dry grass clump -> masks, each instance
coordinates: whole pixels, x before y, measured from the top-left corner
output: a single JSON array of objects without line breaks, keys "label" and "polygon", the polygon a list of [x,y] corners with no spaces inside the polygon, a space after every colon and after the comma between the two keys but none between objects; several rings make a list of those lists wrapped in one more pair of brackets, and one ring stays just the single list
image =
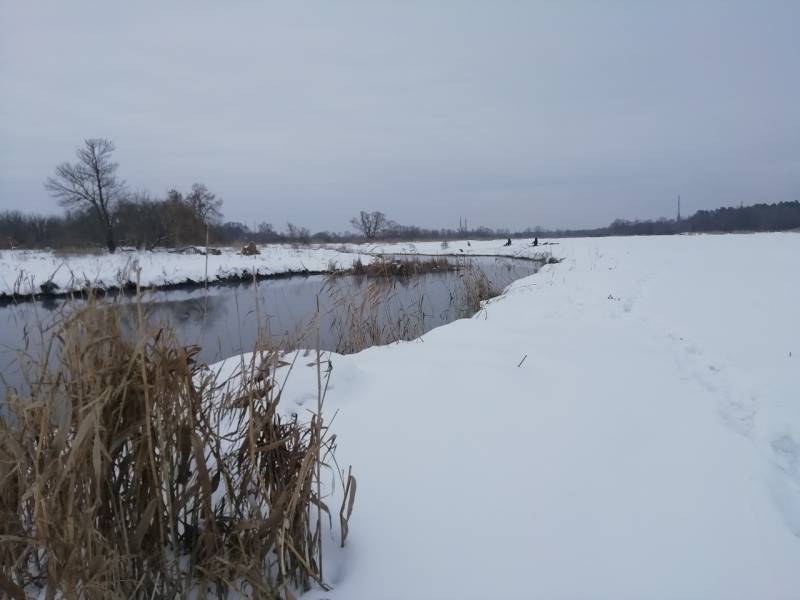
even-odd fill
[{"label": "dry grass clump", "polygon": [[474,267],[470,267],[463,270],[460,275],[461,285],[459,304],[462,309],[470,314],[474,314],[480,310],[483,302],[499,295],[502,292],[496,288],[483,270]]},{"label": "dry grass clump", "polygon": [[[243,364],[238,377],[221,383],[194,359],[198,349],[180,346],[169,328],[124,335],[113,312],[92,307],[79,311],[64,322],[55,339],[58,366],[40,365],[25,394],[7,391],[7,417],[0,422],[0,594],[16,599],[43,590],[46,598],[170,598],[239,592],[248,597],[288,598],[315,582],[324,588],[322,568],[322,528],[330,514],[322,496],[321,473],[331,459],[335,440],[321,419],[324,376],[317,353],[318,407],[308,422],[278,414],[280,390],[275,371],[286,366],[275,353],[263,352]],[[350,475],[341,516],[345,533],[356,485]]]},{"label": "dry grass clump", "polygon": [[351,273],[355,275],[366,275],[366,267],[362,261],[360,257],[354,260],[352,264]]},{"label": "dry grass clump", "polygon": [[445,272],[459,269],[445,258],[432,257],[425,259],[408,259],[400,260],[384,258],[379,258],[366,265],[359,259],[353,262],[351,273],[360,276],[390,278],[397,277],[406,277],[434,272]]},{"label": "dry grass clump", "polygon": [[251,241],[242,246],[240,253],[243,255],[248,256],[256,255],[260,254],[260,251],[255,243]]},{"label": "dry grass clump", "polygon": [[[426,312],[431,306],[425,302],[424,282],[393,275],[390,268],[385,276],[372,279],[363,287],[336,286],[336,277],[330,279],[326,288],[331,305],[330,331],[335,342],[335,351],[344,354],[355,353],[372,346],[388,344],[396,341],[416,339],[425,333],[433,315]],[[454,264],[441,258],[415,264],[446,264],[449,270],[458,269],[457,283],[448,289],[450,306],[447,310],[452,310],[459,318],[472,316],[480,310],[483,302],[501,293],[484,271],[469,261],[460,261]],[[363,266],[365,276],[369,266]]]},{"label": "dry grass clump", "polygon": [[407,306],[396,300],[396,282],[376,278],[366,288],[357,291],[332,285],[328,286],[328,293],[333,306],[330,328],[336,343],[336,352],[344,354],[355,353],[371,346],[382,345],[401,340],[410,340],[419,337],[425,330],[425,315],[422,292],[417,295],[417,300],[413,305]]},{"label": "dry grass clump", "polygon": [[551,252],[547,251],[537,252],[527,259],[544,264],[556,264],[560,263],[565,259],[555,257]]}]

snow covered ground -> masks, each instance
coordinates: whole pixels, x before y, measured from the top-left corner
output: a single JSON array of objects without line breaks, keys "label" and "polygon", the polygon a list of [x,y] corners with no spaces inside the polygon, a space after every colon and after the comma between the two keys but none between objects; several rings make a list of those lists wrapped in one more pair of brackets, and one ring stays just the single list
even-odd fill
[{"label": "snow covered ground", "polygon": [[[106,253],[61,255],[48,251],[0,251],[0,295],[25,295],[40,293],[40,284],[51,280],[59,286],[58,292],[68,292],[88,287],[102,289],[121,286],[136,281],[136,270],[140,268],[140,285],[148,287],[182,283],[188,280],[203,282],[206,276],[206,256],[181,254],[164,251],[118,252],[112,255]],[[210,281],[239,276],[266,275],[305,271],[326,271],[333,265],[337,268],[349,268],[360,255],[346,251],[316,247],[294,248],[284,245],[260,245],[261,255],[244,256],[231,248],[224,248],[221,255],[208,255],[208,277]],[[360,256],[363,262],[371,261],[371,257]]]},{"label": "snow covered ground", "polygon": [[528,239],[513,239],[510,246],[505,246],[507,239],[489,240],[466,240],[448,241],[444,246],[442,242],[434,241],[416,242],[378,243],[350,244],[343,247],[369,254],[412,254],[435,255],[473,255],[506,256],[522,258],[530,258],[546,256],[550,253],[557,253],[560,242],[540,240],[540,244],[537,248],[532,245],[533,238]]},{"label": "snow covered ground", "polygon": [[[422,340],[369,349],[353,356],[335,356],[325,412],[338,411],[333,427],[339,438],[338,463],[353,466],[359,487],[347,547],[327,552],[326,576],[335,590],[307,594],[308,598],[356,599],[395,598],[799,598],[800,580],[800,234],[777,234],[561,240],[552,250],[566,260],[516,283],[475,317],[432,330]],[[287,410],[313,406],[314,370],[300,368],[286,391]]]},{"label": "snow covered ground", "polygon": [[[0,296],[39,294],[41,284],[52,280],[57,286],[56,292],[63,293],[88,288],[105,289],[136,282],[136,270],[140,270],[140,284],[144,287],[156,287],[189,282],[203,282],[206,276],[206,256],[197,254],[181,254],[164,251],[119,251],[113,255],[105,253],[61,254],[46,250],[12,250],[0,252]],[[445,250],[438,242],[315,246],[293,248],[287,245],[261,245],[261,255],[244,256],[232,248],[224,248],[221,255],[208,255],[208,278],[211,282],[238,277],[251,277],[254,272],[260,276],[309,271],[322,271],[349,268],[359,257],[364,264],[373,261],[373,254],[388,253],[449,254],[482,254],[531,258],[558,246],[533,248],[527,240],[514,240],[511,247],[503,246],[505,240],[451,242]]]}]

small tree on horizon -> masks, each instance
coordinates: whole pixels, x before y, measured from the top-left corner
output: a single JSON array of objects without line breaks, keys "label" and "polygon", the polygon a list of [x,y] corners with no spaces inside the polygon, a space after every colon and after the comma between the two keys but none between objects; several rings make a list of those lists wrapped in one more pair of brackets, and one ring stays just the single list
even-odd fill
[{"label": "small tree on horizon", "polygon": [[368,239],[373,239],[378,236],[387,225],[387,219],[384,213],[377,211],[370,212],[364,211],[360,211],[360,215],[351,219],[351,224]]},{"label": "small tree on horizon", "polygon": [[310,244],[311,233],[309,229],[305,227],[296,226],[296,225],[288,221],[286,230],[288,239],[305,244]]},{"label": "small tree on horizon", "polygon": [[77,162],[73,163],[64,162],[56,167],[55,175],[47,178],[44,185],[51,195],[58,198],[60,205],[69,210],[90,210],[103,229],[106,246],[111,254],[116,251],[116,242],[114,234],[113,215],[115,207],[125,194],[125,183],[117,178],[116,174],[118,163],[111,161],[111,155],[116,148],[111,140],[99,138],[85,139],[84,146],[76,149]]},{"label": "small tree on horizon", "polygon": [[221,221],[223,215],[221,211],[223,200],[210,192],[205,184],[199,183],[194,183],[186,197],[186,200],[200,220],[205,225],[215,224]]}]

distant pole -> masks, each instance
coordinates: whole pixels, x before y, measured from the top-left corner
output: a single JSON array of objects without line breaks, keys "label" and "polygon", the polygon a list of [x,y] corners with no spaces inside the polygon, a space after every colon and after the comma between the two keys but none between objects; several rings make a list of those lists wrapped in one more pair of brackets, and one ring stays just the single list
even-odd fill
[{"label": "distant pole", "polygon": [[678,195],[677,198],[677,222],[680,222],[681,220],[680,201],[680,195]]},{"label": "distant pole", "polygon": [[206,223],[206,237],[205,260],[205,282],[204,286],[207,293],[208,285],[208,265],[209,243],[209,225],[210,224]]}]

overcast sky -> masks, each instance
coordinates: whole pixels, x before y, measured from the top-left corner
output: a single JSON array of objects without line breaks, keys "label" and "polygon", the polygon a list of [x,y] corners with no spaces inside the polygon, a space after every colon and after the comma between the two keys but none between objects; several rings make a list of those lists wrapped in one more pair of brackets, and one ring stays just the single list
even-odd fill
[{"label": "overcast sky", "polygon": [[281,230],[288,220],[314,229],[344,230],[358,209],[380,210],[401,223],[455,227],[463,215],[473,224],[512,228],[600,226],[618,218],[674,216],[676,194],[682,194],[684,213],[720,205],[800,199],[800,1],[783,2],[428,2],[109,2],[0,0],[0,210],[60,211],[41,185],[57,163],[71,158],[84,137],[108,137],[116,143],[120,172],[130,185],[157,194],[201,180],[225,200],[225,218],[251,224],[267,220]]}]

